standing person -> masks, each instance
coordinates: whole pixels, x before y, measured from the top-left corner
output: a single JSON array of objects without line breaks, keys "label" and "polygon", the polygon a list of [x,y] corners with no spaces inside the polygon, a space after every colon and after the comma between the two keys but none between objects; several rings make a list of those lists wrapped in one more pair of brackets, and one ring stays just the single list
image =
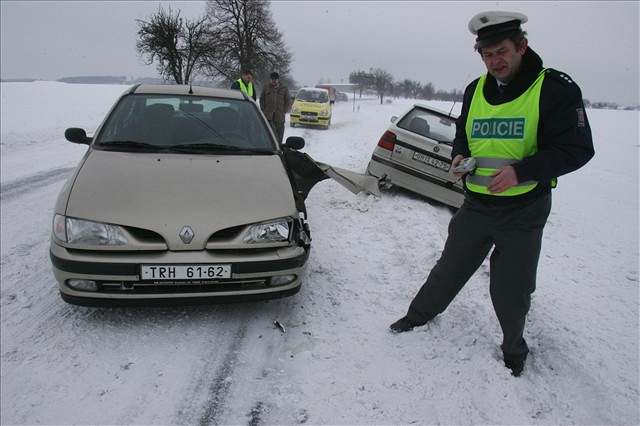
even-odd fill
[{"label": "standing person", "polygon": [[241,70],[241,78],[233,82],[230,88],[234,90],[239,90],[246,94],[249,97],[253,98],[254,102],[256,99],[256,95],[252,81],[253,81],[253,75],[252,71],[248,69]]},{"label": "standing person", "polygon": [[505,366],[516,376],[521,375],[529,349],[523,337],[525,319],[530,307],[531,293],[535,290],[537,269],[543,230],[551,208],[551,188],[556,186],[557,177],[580,168],[590,160],[594,154],[590,128],[584,109],[580,88],[566,73],[543,67],[541,58],[529,47],[525,32],[520,27],[528,18],[521,13],[501,12],[483,12],[474,16],[469,23],[469,30],[477,36],[475,46],[488,71],[466,87],[452,152],[452,167],[458,165],[464,157],[472,157],[477,161],[474,173],[454,173],[465,178],[465,201],[449,224],[449,234],[441,256],[412,302],[406,315],[389,326],[393,332],[405,332],[426,323],[444,311],[493,248],[490,258],[490,296],[503,333],[502,348]]},{"label": "standing person", "polygon": [[290,106],[290,95],[287,87],[280,84],[278,72],[272,72],[270,75],[270,82],[261,93],[260,98],[260,106],[279,142],[282,142],[285,124],[285,115]]}]

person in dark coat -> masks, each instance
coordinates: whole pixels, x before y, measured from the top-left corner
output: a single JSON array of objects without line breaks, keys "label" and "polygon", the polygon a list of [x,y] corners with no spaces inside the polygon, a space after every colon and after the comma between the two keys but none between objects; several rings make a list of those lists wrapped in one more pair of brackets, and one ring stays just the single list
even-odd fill
[{"label": "person in dark coat", "polygon": [[[410,305],[407,314],[389,327],[394,332],[405,332],[424,324],[443,312],[490,252],[490,296],[503,333],[502,350],[505,365],[516,377],[522,373],[529,350],[523,335],[526,317],[536,285],[536,277],[544,227],[551,209],[551,191],[557,184],[558,177],[582,167],[593,157],[594,151],[590,127],[585,111],[580,88],[565,72],[544,68],[540,56],[532,50],[521,26],[528,18],[523,14],[511,12],[483,12],[474,16],[469,23],[469,30],[477,36],[475,46],[488,71],[465,89],[461,114],[456,123],[456,135],[452,152],[452,167],[454,174],[464,179],[465,201],[449,224],[449,234],[440,258]],[[468,156],[475,160],[475,169],[471,172],[454,170]]]},{"label": "person in dark coat", "polygon": [[285,116],[290,107],[290,97],[288,88],[280,83],[278,72],[272,72],[270,75],[270,82],[262,91],[259,100],[261,109],[266,117],[279,142],[282,142],[284,133]]}]

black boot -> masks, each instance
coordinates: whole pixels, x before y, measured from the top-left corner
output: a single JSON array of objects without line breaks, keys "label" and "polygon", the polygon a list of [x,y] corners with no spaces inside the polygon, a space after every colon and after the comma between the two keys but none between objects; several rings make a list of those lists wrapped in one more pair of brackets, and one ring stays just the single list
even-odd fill
[{"label": "black boot", "polygon": [[505,366],[511,370],[514,377],[519,377],[523,370],[527,356],[527,354],[512,355],[503,353]]},{"label": "black boot", "polygon": [[395,333],[400,333],[412,330],[415,327],[420,326],[426,323],[417,323],[413,321],[406,316],[405,316],[390,325],[390,330]]}]

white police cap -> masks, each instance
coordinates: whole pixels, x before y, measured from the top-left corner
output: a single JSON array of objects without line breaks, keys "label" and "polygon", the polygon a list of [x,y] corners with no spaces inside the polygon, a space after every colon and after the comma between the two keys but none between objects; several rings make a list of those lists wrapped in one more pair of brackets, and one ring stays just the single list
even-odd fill
[{"label": "white police cap", "polygon": [[526,15],[517,12],[497,11],[488,11],[484,12],[481,12],[472,17],[467,26],[472,34],[477,35],[479,31],[497,25],[509,23],[513,21],[519,21],[518,26],[523,23],[527,22],[528,19]]}]

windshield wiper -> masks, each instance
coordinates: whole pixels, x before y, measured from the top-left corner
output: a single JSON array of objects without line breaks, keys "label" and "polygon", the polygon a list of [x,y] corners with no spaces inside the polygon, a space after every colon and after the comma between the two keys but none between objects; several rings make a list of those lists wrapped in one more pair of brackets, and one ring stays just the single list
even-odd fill
[{"label": "windshield wiper", "polygon": [[274,150],[266,148],[246,148],[228,145],[207,143],[198,143],[194,144],[182,144],[169,146],[166,148],[172,151],[189,153],[216,152],[230,152],[239,153],[262,154],[275,154]]},{"label": "windshield wiper", "polygon": [[152,152],[165,151],[166,147],[159,146],[147,143],[130,140],[114,140],[110,141],[103,141],[94,145],[94,146],[109,150],[116,150],[127,149],[139,151]]}]

